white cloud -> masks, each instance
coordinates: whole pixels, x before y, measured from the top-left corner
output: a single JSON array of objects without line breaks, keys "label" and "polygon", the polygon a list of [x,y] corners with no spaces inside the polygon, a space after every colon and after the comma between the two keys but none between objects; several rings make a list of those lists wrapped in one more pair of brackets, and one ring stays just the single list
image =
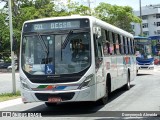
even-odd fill
[{"label": "white cloud", "polygon": [[6,3],[7,2],[0,2],[0,9],[2,9]]}]

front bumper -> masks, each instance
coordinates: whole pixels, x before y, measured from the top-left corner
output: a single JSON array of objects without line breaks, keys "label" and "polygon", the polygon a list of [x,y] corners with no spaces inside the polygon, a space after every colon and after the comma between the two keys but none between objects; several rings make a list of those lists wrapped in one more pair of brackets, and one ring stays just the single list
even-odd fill
[{"label": "front bumper", "polygon": [[137,65],[137,69],[142,70],[142,69],[149,70],[153,70],[154,69],[154,65]]},{"label": "front bumper", "polygon": [[95,85],[89,87],[87,87],[83,89],[72,90],[66,91],[34,91],[26,90],[21,88],[21,92],[22,100],[24,103],[37,102],[48,102],[48,98],[51,97],[60,97],[62,100],[62,102],[68,102],[85,101],[94,101],[96,100],[95,93]]}]

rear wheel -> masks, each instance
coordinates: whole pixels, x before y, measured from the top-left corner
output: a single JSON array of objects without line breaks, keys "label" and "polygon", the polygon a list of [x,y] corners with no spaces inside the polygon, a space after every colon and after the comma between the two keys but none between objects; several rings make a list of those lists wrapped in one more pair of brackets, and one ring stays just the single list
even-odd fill
[{"label": "rear wheel", "polygon": [[57,103],[53,103],[45,102],[45,105],[48,107],[53,107],[57,105]]},{"label": "rear wheel", "polygon": [[125,90],[129,90],[130,88],[130,74],[128,72],[127,79],[127,83],[124,87]]}]

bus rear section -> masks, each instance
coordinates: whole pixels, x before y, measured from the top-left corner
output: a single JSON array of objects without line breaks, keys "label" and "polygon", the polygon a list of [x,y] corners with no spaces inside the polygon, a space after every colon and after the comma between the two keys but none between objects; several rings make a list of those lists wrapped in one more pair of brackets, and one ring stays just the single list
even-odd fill
[{"label": "bus rear section", "polygon": [[150,58],[144,59],[145,58],[136,57],[137,64],[137,68],[140,70],[144,69],[153,70],[154,68],[154,58]]}]

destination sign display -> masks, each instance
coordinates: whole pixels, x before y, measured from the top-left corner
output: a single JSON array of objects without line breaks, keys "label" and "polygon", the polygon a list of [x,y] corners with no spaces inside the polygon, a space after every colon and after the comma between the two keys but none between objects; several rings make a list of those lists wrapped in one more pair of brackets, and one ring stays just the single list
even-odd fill
[{"label": "destination sign display", "polygon": [[60,29],[67,29],[72,28],[72,29],[76,28],[80,28],[80,21],[69,21],[67,22],[55,22],[43,23],[33,24],[32,27],[32,31],[37,31],[48,30],[51,29],[49,30]]},{"label": "destination sign display", "polygon": [[49,21],[35,22],[27,23],[24,25],[23,32],[37,32],[50,31],[59,30],[74,29],[78,29],[84,27],[89,27],[89,20],[85,19],[85,20],[83,19],[81,20],[55,20]]}]

